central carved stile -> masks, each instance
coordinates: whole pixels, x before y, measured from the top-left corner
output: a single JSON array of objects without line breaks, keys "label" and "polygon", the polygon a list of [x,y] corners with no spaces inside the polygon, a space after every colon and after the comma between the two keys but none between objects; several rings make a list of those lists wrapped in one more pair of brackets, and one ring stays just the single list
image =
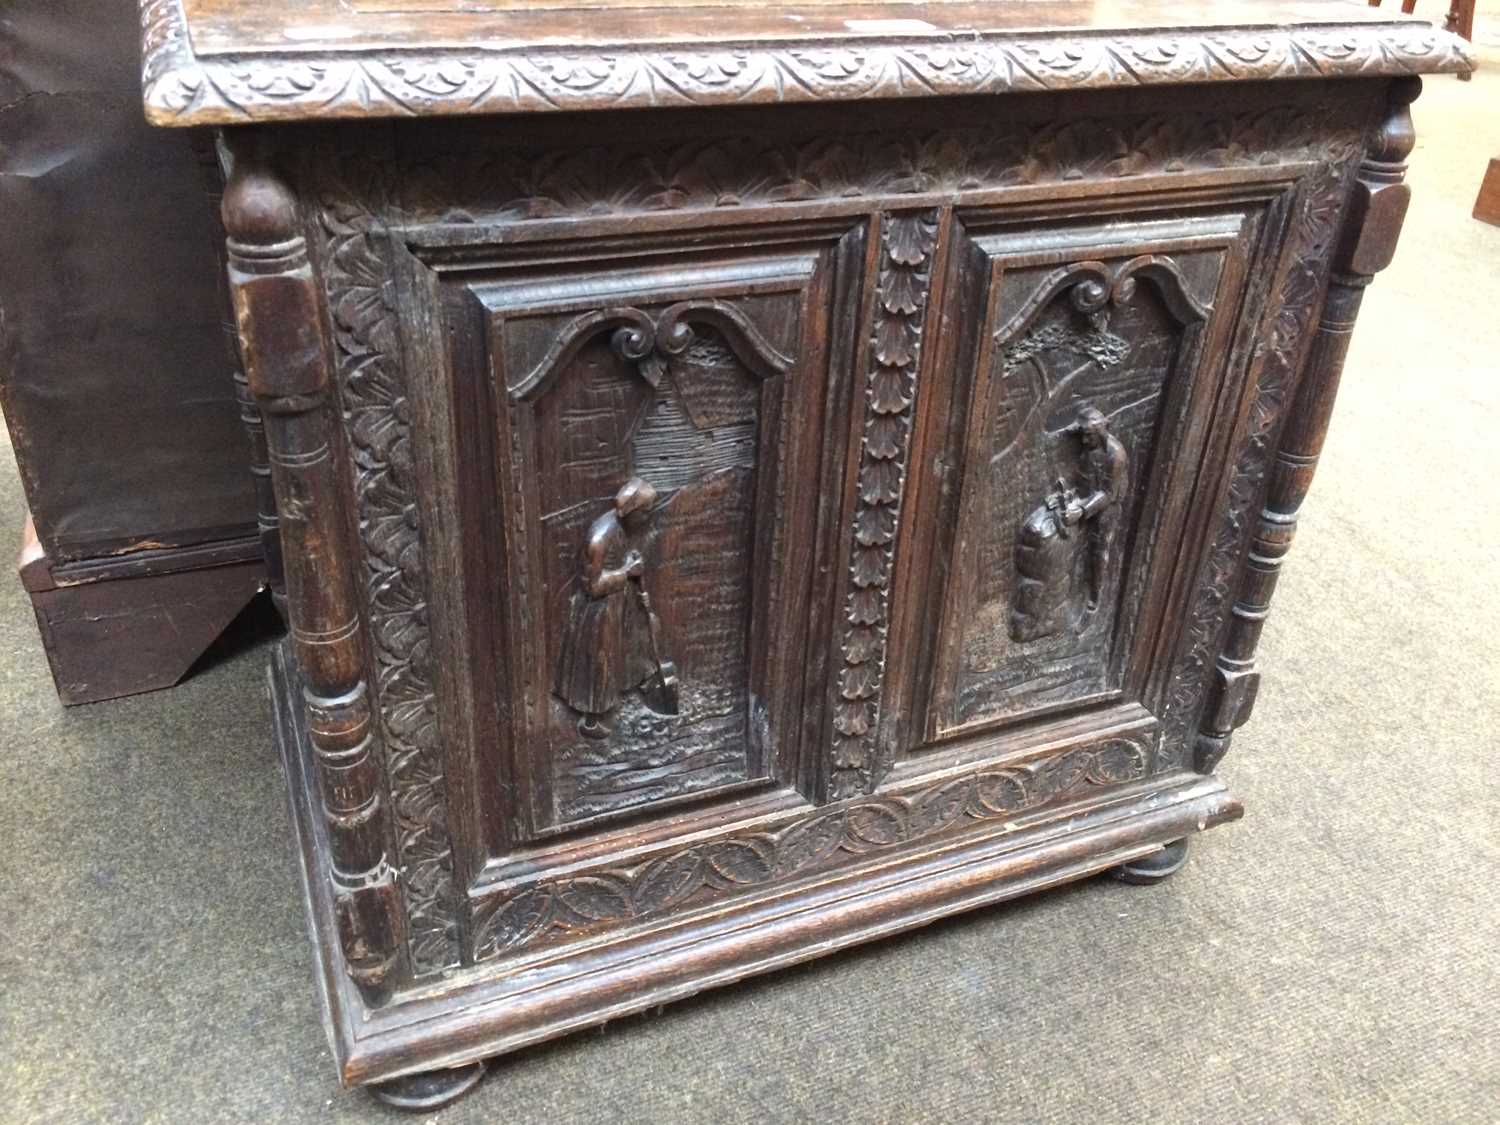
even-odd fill
[{"label": "central carved stile", "polygon": [[836,688],[833,747],[827,797],[835,800],[873,791],[884,773],[878,733],[889,627],[893,563],[907,464],[932,267],[940,225],[937,211],[896,213],[884,219],[864,399],[865,409],[848,575],[839,648],[842,658]]}]

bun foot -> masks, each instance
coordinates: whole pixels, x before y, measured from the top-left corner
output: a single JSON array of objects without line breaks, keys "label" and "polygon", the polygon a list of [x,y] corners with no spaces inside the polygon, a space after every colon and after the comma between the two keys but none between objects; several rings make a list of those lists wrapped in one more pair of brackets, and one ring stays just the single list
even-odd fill
[{"label": "bun foot", "polygon": [[1126,883],[1137,885],[1148,885],[1163,881],[1178,871],[1187,860],[1188,840],[1183,838],[1164,845],[1158,850],[1111,869],[1110,874],[1115,878]]},{"label": "bun foot", "polygon": [[438,1109],[453,1102],[474,1088],[486,1073],[485,1061],[477,1061],[460,1067],[419,1072],[399,1077],[368,1087],[370,1093],[377,1100],[398,1109],[416,1112]]}]

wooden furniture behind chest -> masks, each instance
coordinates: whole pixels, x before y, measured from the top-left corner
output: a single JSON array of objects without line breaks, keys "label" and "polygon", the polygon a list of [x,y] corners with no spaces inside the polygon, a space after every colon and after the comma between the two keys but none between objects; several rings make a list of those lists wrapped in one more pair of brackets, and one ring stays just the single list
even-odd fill
[{"label": "wooden furniture behind chest", "polygon": [[[1389,260],[1405,206],[1413,73],[1467,68],[1460,41],[1425,25],[1337,5],[1131,5],[1136,28],[1094,27],[1085,4],[802,9],[796,23],[750,7],[611,11],[607,44],[588,39],[599,16],[498,5],[272,4],[146,2],[146,104],[158,123],[224,125],[229,269],[249,378],[265,414],[283,530],[292,636],[272,671],[333,1041],[346,1082],[379,1082],[398,1101],[451,1095],[485,1056],[973,907],[1113,867],[1141,880],[1171,872],[1187,835],[1241,813],[1213,771],[1255,699],[1255,642],[1316,458],[1362,287]],[[1053,31],[1008,26],[1044,8]]]},{"label": "wooden furniture behind chest", "polygon": [[[219,265],[218,180],[212,135],[151,130],[141,118],[137,81],[139,51],[136,13],[122,0],[6,0],[0,15],[0,399],[29,509],[19,567],[59,696],[69,705],[173,686],[268,580],[262,545],[274,546],[274,528],[257,529],[257,494],[236,398],[232,341],[226,338],[227,303]],[[270,477],[256,474],[270,516]]]}]

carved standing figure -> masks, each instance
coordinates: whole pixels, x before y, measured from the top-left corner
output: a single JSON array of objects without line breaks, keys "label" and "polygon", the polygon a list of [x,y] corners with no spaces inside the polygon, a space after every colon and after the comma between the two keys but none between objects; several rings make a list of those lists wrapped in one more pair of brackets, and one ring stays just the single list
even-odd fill
[{"label": "carved standing figure", "polygon": [[[1084,406],[1066,432],[1077,435],[1082,445],[1083,493],[1063,479],[1023,523],[1018,535],[1015,558],[1016,587],[1010,620],[1010,636],[1017,642],[1035,641],[1073,627],[1084,614],[1098,609],[1107,575],[1122,502],[1129,488],[1129,458],[1124,446],[1109,429],[1106,417],[1096,407]],[[1072,535],[1073,527],[1087,524],[1087,592],[1085,604],[1080,608],[1074,594],[1080,540]]]},{"label": "carved standing figure", "polygon": [[1129,489],[1129,457],[1124,445],[1109,429],[1107,419],[1096,407],[1088,406],[1081,409],[1079,421],[1069,428],[1078,435],[1084,447],[1083,461],[1085,481],[1090,491],[1081,501],[1082,519],[1089,523],[1089,583],[1088,606],[1090,612],[1098,608],[1107,576],[1122,503]]},{"label": "carved standing figure", "polygon": [[650,680],[661,680],[659,695],[670,693],[675,704],[675,678],[659,655],[659,628],[644,591],[645,562],[642,549],[658,494],[650,484],[636,476],[623,485],[614,498],[613,506],[591,524],[582,551],[581,584],[573,596],[570,620],[563,641],[555,687],[556,694],[579,714],[578,731],[587,737],[601,739],[610,735],[608,716],[617,708],[624,693]]}]

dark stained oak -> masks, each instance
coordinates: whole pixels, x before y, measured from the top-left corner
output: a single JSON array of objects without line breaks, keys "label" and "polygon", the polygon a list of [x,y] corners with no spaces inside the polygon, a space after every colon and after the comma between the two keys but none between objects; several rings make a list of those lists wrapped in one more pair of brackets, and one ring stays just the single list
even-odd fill
[{"label": "dark stained oak", "polygon": [[125,556],[59,564],[48,556],[29,515],[24,526],[17,567],[22,587],[27,591],[59,700],[65,705],[87,704],[170,687],[179,683],[265,584],[266,568],[253,539],[129,553]]},{"label": "dark stained oak", "polygon": [[[395,1102],[442,1102],[476,1081],[478,1060],[743,977],[1101,870],[1155,882],[1180,867],[1188,835],[1241,815],[1214,769],[1258,691],[1255,643],[1327,423],[1359,292],[1391,257],[1404,210],[1414,71],[1467,65],[1451,36],[1332,5],[1256,6],[1268,29],[1239,7],[1203,32],[1176,5],[1130,4],[1132,28],[1093,27],[1076,4],[902,7],[938,24],[992,28],[976,40],[1010,80],[897,90],[854,79],[868,50],[913,52],[912,40],[832,30],[850,11],[810,5],[802,36],[842,63],[827,84],[737,87],[743,67],[776,67],[769,16],[742,6],[715,10],[726,28],[758,28],[719,71],[688,65],[683,109],[609,111],[664,103],[662,84],[610,88],[625,67],[659,65],[622,14],[615,60],[543,107],[464,86],[507,51],[478,43],[479,28],[537,28],[536,47],[590,49],[578,11],[360,1],[336,14],[348,54],[318,40],[330,9],[150,1],[147,8],[147,101],[177,124],[307,118],[305,125],[225,128],[227,252],[248,386],[261,413],[278,512],[291,634],[271,674],[329,1029],[342,1077]],[[236,58],[232,91],[210,64],[184,79],[185,26],[200,54]],[[685,35],[709,15],[675,7],[656,12],[657,38]],[[472,51],[481,62],[442,73],[411,69],[423,53]],[[1210,87],[1179,89],[1215,51],[1235,60]],[[161,101],[163,82],[201,82],[188,102]],[[373,74],[401,77],[367,98]]]},{"label": "dark stained oak", "polygon": [[338,889],[335,904],[341,951],[349,974],[369,1004],[387,1000],[397,957],[396,875],[386,858],[387,814],[372,732],[372,709],[365,674],[365,637],[353,600],[354,571],[346,539],[329,520],[339,504],[330,412],[331,348],[323,336],[307,246],[297,227],[297,203],[284,184],[246,159],[240,161],[223,197],[229,280],[249,389],[260,408],[278,509],[291,643],[307,680],[299,698],[306,711],[308,744],[317,758],[330,877]]}]

